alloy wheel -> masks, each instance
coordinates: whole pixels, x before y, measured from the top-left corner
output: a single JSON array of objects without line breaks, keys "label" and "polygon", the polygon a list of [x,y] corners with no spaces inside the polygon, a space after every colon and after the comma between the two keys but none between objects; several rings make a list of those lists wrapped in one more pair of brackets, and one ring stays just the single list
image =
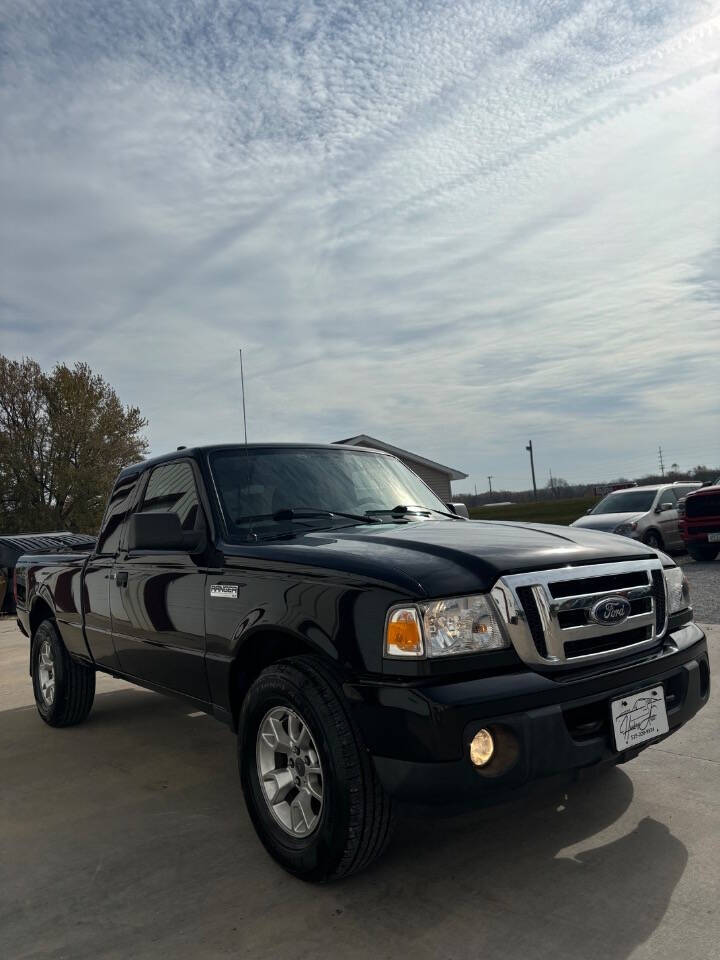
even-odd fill
[{"label": "alloy wheel", "polygon": [[55,666],[53,653],[50,641],[44,640],[41,644],[39,652],[38,667],[38,680],[41,696],[46,706],[50,707],[54,703],[55,697]]},{"label": "alloy wheel", "polygon": [[323,804],[323,771],[314,738],[308,724],[295,710],[284,705],[268,710],[259,726],[256,743],[257,772],[264,799],[273,817],[285,832],[295,838],[307,837],[315,830],[319,822]]}]

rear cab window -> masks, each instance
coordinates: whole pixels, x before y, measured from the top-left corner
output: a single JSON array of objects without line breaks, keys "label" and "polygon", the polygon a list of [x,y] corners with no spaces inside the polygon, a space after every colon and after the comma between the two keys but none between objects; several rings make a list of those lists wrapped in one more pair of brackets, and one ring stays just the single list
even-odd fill
[{"label": "rear cab window", "polygon": [[114,555],[119,551],[125,528],[125,522],[131,508],[141,474],[137,473],[129,476],[120,477],[116,483],[108,503],[99,538],[96,552],[100,555]]}]

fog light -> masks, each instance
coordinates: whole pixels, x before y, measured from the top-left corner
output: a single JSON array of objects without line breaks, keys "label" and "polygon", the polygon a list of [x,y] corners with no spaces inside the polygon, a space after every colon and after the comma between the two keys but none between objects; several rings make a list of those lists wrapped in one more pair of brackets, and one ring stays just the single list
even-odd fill
[{"label": "fog light", "polygon": [[470,744],[470,757],[473,764],[479,767],[485,766],[489,762],[493,755],[494,751],[494,741],[492,735],[488,730],[483,728],[476,733]]}]

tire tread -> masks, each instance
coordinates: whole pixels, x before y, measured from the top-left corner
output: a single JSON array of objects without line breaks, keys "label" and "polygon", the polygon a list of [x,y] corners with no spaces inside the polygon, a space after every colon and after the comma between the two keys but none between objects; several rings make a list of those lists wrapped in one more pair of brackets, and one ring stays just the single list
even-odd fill
[{"label": "tire tread", "polygon": [[49,715],[39,711],[42,718],[50,725],[56,727],[64,727],[78,724],[86,719],[92,707],[94,699],[96,678],[94,669],[74,661],[68,652],[53,621],[45,619],[38,627],[33,638],[33,644],[39,643],[38,635],[44,626],[52,632],[54,652],[61,660],[61,673],[64,689],[59,690],[60,702],[56,701]]},{"label": "tire tread", "polygon": [[315,655],[303,655],[278,662],[264,672],[282,677],[285,681],[302,690],[308,686],[321,701],[329,716],[341,746],[345,778],[350,798],[349,821],[345,849],[333,870],[321,878],[324,882],[349,876],[363,869],[383,853],[391,838],[395,819],[393,803],[382,787],[356,724],[347,705],[342,689],[342,675],[332,664]]}]

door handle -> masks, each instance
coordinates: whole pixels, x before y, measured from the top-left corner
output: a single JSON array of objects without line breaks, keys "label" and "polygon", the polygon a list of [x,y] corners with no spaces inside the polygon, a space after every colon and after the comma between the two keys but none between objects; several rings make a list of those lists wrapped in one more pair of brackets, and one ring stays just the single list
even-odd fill
[{"label": "door handle", "polygon": [[128,581],[128,575],[127,571],[117,571],[115,574],[115,579],[118,587],[127,587]]}]

